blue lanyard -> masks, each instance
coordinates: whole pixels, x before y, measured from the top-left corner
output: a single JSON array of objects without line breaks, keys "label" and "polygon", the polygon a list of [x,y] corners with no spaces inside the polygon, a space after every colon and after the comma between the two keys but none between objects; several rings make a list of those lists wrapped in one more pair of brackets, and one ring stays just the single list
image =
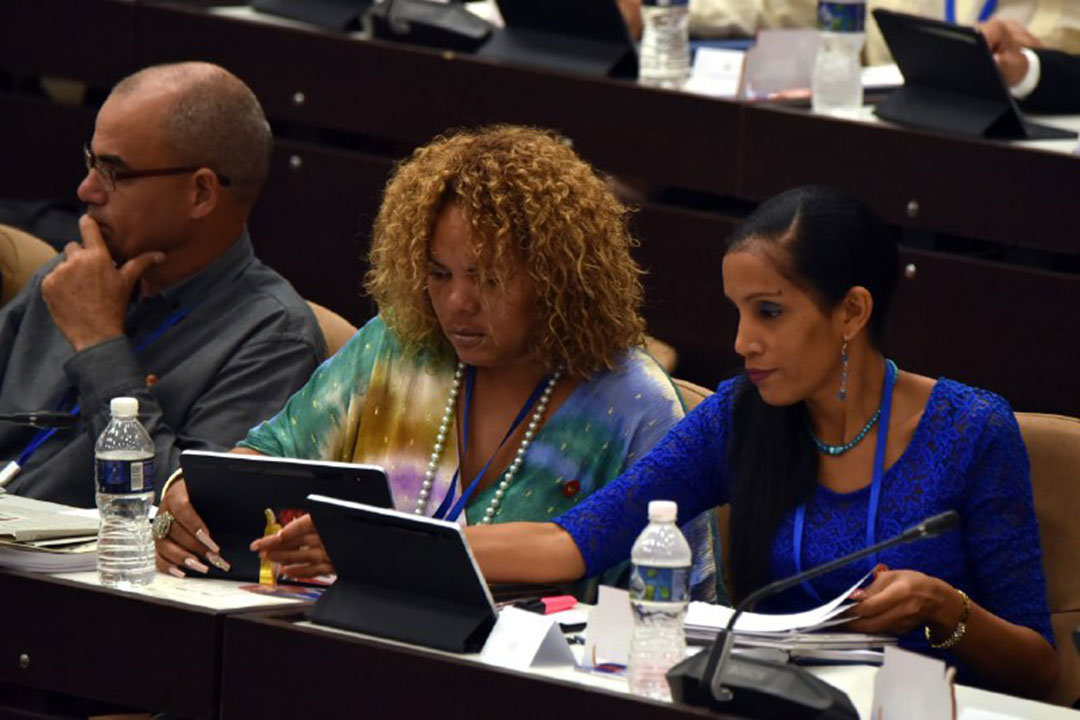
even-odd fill
[{"label": "blue lanyard", "polygon": [[[985,1],[978,15],[977,23],[985,23],[996,10],[997,0],[985,0]],[[947,22],[956,24],[956,0],[945,0],[945,18]]]},{"label": "blue lanyard", "polygon": [[[170,315],[159,327],[138,339],[133,347],[133,353],[137,355],[142,353],[146,348],[162,336],[165,332],[185,318],[190,313],[190,308],[181,308]],[[17,463],[20,467],[24,466],[35,452],[57,432],[57,428],[50,429],[39,429],[25,449],[19,456]],[[75,389],[71,388],[64,395],[56,409],[63,410],[66,406],[71,405],[69,412],[76,418],[80,413],[80,407],[76,399]]]},{"label": "blue lanyard", "polygon": [[456,521],[469,499],[476,490],[495,457],[509,438],[520,425],[532,407],[542,394],[551,377],[549,374],[540,380],[514,419],[495,452],[488,460],[452,508],[448,508],[453,499],[454,491],[460,471],[460,464],[467,454],[469,431],[469,419],[472,395],[475,384],[476,368],[470,365],[466,372],[462,449],[459,458],[459,465],[452,478],[447,492],[441,504],[433,515],[434,519],[444,519],[451,522]]},{"label": "blue lanyard", "polygon": [[[898,370],[893,360],[886,360],[886,373],[882,391],[881,412],[878,422],[878,431],[870,494],[868,502],[867,519],[865,534],[865,547],[874,545],[876,533],[876,519],[879,505],[889,421],[891,410],[892,394]],[[802,572],[802,540],[804,532],[805,503],[796,509],[794,518],[793,537],[793,554],[796,575]],[[804,590],[817,602],[824,602],[807,580],[801,583]],[[877,563],[877,553],[868,557],[869,567],[873,568]]]}]

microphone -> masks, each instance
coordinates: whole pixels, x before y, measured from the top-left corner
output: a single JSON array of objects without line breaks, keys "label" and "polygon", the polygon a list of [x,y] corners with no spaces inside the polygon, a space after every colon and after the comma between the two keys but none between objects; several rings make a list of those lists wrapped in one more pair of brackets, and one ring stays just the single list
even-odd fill
[{"label": "microphone", "polygon": [[742,613],[751,609],[758,601],[872,554],[903,544],[935,536],[951,529],[959,520],[959,514],[953,509],[926,519],[889,539],[784,579],[766,585],[751,593],[737,606],[724,629],[717,636],[708,654],[700,653],[674,666],[667,675],[673,698],[679,702],[752,717],[819,718],[858,718],[857,713],[844,693],[796,666],[779,664],[752,657],[730,657],[734,641],[734,626]]},{"label": "microphone", "polygon": [[7,422],[19,425],[25,425],[45,429],[69,429],[75,426],[76,418],[69,413],[56,411],[31,411],[31,412],[8,414],[0,414],[0,422]]}]

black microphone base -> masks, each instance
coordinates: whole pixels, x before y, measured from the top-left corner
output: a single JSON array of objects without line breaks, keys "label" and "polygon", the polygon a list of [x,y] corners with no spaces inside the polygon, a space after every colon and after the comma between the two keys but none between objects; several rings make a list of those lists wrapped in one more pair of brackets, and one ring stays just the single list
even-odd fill
[{"label": "black microphone base", "polygon": [[[812,675],[801,667],[754,658],[732,655],[727,659],[720,682],[714,680],[703,688],[702,679],[710,652],[701,652],[673,667],[667,674],[673,699],[677,702],[758,720],[797,720],[802,719],[825,720],[858,720],[858,713],[845,693]],[[730,699],[725,699],[726,691],[730,691]]]}]

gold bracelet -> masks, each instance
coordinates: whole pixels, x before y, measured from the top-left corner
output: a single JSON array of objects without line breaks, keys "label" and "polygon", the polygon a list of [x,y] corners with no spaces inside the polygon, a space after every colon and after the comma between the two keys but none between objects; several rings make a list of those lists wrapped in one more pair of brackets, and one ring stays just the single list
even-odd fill
[{"label": "gold bracelet", "polygon": [[170,476],[162,488],[159,497],[159,505],[163,500],[170,486],[174,481],[183,479],[183,469],[178,467]]},{"label": "gold bracelet", "polygon": [[929,626],[925,626],[925,635],[930,647],[934,649],[949,649],[957,645],[965,634],[970,613],[971,603],[969,597],[961,590],[956,587],[955,591],[959,594],[963,601],[963,608],[961,617],[951,635],[945,640],[940,643],[933,643],[931,630]]}]

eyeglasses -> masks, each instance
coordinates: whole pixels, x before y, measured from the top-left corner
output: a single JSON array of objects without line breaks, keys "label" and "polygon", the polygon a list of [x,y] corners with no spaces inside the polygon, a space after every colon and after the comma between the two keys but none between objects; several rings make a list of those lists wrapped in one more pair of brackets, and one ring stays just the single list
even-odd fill
[{"label": "eyeglasses", "polygon": [[[95,155],[88,144],[84,144],[83,149],[84,159],[87,171],[96,171],[103,180],[110,191],[114,191],[118,182],[122,181],[149,177],[175,175],[194,172],[206,166],[198,165],[156,169],[134,170],[120,169]],[[223,187],[229,187],[231,182],[227,177],[214,171],[219,183]]]}]

